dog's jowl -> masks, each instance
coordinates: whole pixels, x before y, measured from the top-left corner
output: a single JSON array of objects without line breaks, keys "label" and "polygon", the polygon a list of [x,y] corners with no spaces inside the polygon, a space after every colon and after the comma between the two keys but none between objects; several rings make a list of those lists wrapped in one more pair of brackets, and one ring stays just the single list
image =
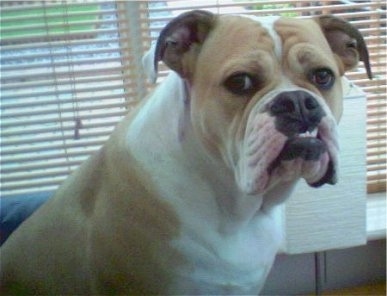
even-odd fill
[{"label": "dog's jowl", "polygon": [[144,56],[145,69],[154,80],[157,74],[157,65],[161,60],[172,70],[168,77],[119,124],[105,145],[62,184],[54,196],[15,231],[1,249],[1,289],[3,293],[62,294],[258,294],[263,285],[281,241],[280,230],[273,215],[274,209],[289,196],[296,182],[302,178],[313,187],[337,183],[338,143],[336,128],[342,113],[342,94],[341,77],[362,59],[371,79],[367,48],[360,33],[347,22],[332,16],[324,16],[308,19],[297,19],[274,17],[261,18],[239,15],[216,15],[203,11],[191,11],[172,20],[162,31],[156,45]]}]

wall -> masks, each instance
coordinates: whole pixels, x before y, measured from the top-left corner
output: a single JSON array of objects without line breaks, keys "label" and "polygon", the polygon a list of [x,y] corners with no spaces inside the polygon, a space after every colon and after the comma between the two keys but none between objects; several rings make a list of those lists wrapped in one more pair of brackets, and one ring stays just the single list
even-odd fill
[{"label": "wall", "polygon": [[[325,291],[383,282],[386,281],[386,240],[379,240],[377,241],[371,241],[365,246],[350,248],[319,253],[321,281],[321,289]],[[309,254],[291,255],[278,255],[261,295],[293,295],[308,294],[313,295],[316,289],[315,266],[315,253],[307,253]]]}]

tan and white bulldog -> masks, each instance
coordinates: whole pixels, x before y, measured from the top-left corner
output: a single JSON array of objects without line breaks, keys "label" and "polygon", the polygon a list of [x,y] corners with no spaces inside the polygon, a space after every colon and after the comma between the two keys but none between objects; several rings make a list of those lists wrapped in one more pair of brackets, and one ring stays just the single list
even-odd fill
[{"label": "tan and white bulldog", "polygon": [[203,11],[192,11],[175,18],[162,31],[156,45],[143,60],[154,79],[158,62],[162,61],[173,70],[157,89],[120,123],[105,146],[87,161],[60,187],[55,196],[34,214],[10,237],[1,250],[1,284],[3,293],[62,294],[257,294],[263,285],[281,241],[280,227],[273,214],[276,206],[288,197],[297,181],[302,178],[312,186],[336,183],[338,151],[336,125],[342,113],[341,77],[360,60],[364,61],[369,76],[371,76],[366,46],[359,32],[346,22],[331,16],[323,16],[306,20],[271,17],[266,18],[238,15],[216,15]]}]

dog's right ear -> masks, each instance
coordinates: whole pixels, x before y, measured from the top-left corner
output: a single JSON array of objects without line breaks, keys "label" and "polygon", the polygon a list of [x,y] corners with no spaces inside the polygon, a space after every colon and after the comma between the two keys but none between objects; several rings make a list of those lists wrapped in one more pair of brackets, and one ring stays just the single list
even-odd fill
[{"label": "dog's right ear", "polygon": [[156,74],[157,72],[158,62],[162,60],[169,68],[177,72],[182,78],[189,79],[191,76],[193,70],[190,61],[197,56],[199,47],[204,41],[214,24],[215,15],[209,12],[200,10],[194,10],[181,15],[172,20],[161,32],[156,45],[154,59],[154,67]]}]

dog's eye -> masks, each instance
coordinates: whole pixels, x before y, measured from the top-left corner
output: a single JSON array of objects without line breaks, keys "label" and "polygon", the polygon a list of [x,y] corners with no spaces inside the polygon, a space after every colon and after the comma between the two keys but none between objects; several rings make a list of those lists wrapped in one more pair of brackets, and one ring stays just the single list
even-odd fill
[{"label": "dog's eye", "polygon": [[238,73],[231,76],[226,80],[224,84],[227,89],[231,92],[237,95],[247,95],[253,91],[255,87],[255,79],[250,75],[246,73]]},{"label": "dog's eye", "polygon": [[311,82],[315,84],[318,87],[324,90],[330,89],[333,85],[335,80],[335,76],[331,70],[326,68],[321,68],[323,69],[318,69],[311,72],[310,77]]}]

